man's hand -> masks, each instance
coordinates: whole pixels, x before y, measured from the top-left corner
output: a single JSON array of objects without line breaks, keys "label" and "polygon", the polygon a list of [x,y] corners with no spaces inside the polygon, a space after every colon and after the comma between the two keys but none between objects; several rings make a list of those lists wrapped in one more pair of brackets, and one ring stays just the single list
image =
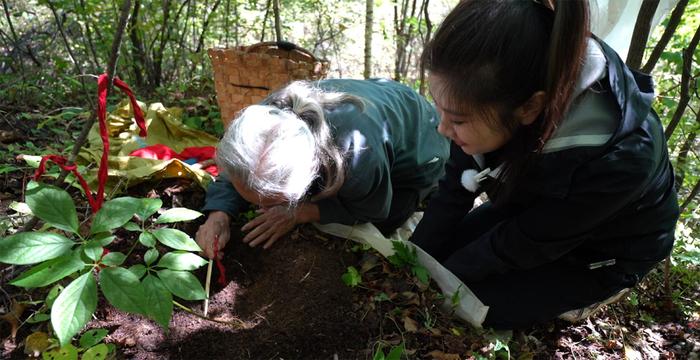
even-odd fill
[{"label": "man's hand", "polygon": [[247,243],[252,247],[264,243],[263,248],[267,249],[278,239],[292,230],[297,223],[296,209],[288,209],[287,207],[278,205],[270,208],[266,208],[258,210],[259,215],[246,224],[242,228],[243,231],[250,231],[243,239],[243,243]]},{"label": "man's hand", "polygon": [[230,239],[230,217],[226,212],[220,211],[215,211],[210,213],[206,222],[200,226],[196,234],[196,241],[203,250],[204,255],[210,259],[214,259],[214,242],[217,235],[218,237],[218,257],[220,260],[223,256],[222,250]]}]

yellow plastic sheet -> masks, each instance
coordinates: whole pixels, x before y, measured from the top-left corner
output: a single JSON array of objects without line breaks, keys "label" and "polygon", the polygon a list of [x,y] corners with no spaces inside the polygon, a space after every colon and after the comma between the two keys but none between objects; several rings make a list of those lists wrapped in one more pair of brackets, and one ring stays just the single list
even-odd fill
[{"label": "yellow plastic sheet", "polygon": [[[178,153],[189,147],[216,146],[218,139],[208,133],[188,127],[181,122],[182,109],[176,108],[166,108],[160,103],[152,103],[146,108],[145,103],[138,103],[144,111],[148,134],[145,139],[138,136],[139,131],[133,118],[133,113],[128,101],[123,101],[107,118],[108,132],[110,136],[110,148],[108,178],[106,185],[107,194],[117,192],[147,180],[170,178],[191,178],[204,188],[214,179],[210,174],[195,165],[190,165],[177,159],[167,160],[148,159],[130,156],[127,154],[142,147],[159,144],[166,145]],[[90,167],[83,176],[94,191],[97,187],[97,171],[102,154],[103,145],[99,132],[99,125],[96,121],[88,136],[88,145],[80,151],[77,163]]]}]

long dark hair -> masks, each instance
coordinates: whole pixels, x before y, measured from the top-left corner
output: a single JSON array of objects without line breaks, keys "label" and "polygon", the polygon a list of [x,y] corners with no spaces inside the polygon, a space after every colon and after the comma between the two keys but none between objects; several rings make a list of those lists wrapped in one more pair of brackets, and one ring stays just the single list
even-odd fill
[{"label": "long dark hair", "polygon": [[[511,141],[501,150],[504,167],[497,183],[498,200],[506,199],[553,133],[567,110],[581,69],[589,35],[589,9],[587,0],[563,0],[555,3],[543,0],[463,0],[450,12],[422,54],[422,67],[440,77],[444,83],[443,93],[449,99],[451,108],[479,110],[487,107],[495,109],[499,115],[497,119],[487,120],[492,128],[512,134]],[[536,121],[524,127],[513,116],[514,111],[538,91],[544,91],[546,98],[544,109]]]}]

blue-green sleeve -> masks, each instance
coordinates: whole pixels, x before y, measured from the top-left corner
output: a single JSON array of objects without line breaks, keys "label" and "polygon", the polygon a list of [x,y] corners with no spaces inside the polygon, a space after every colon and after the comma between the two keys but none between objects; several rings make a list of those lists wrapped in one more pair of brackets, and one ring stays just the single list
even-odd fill
[{"label": "blue-green sleeve", "polygon": [[221,173],[207,188],[205,203],[202,211],[206,212],[215,211],[223,211],[227,213],[231,216],[235,216],[249,204],[238,194],[229,180]]}]

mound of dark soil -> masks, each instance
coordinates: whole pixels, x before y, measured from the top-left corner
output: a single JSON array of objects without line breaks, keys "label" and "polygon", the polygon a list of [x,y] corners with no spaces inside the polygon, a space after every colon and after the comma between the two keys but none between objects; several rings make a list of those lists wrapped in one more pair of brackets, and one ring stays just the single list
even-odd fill
[{"label": "mound of dark soil", "polygon": [[[108,307],[98,320],[91,322],[87,327],[99,327],[111,330],[107,342],[113,342],[119,347],[123,357],[137,359],[332,359],[336,356],[340,359],[364,358],[370,335],[353,310],[352,291],[340,280],[348,264],[353,262],[354,256],[342,250],[342,240],[325,240],[298,232],[279,241],[269,250],[251,248],[240,242],[240,232],[229,244],[223,261],[227,270],[228,282],[223,288],[215,284],[218,271],[214,269],[209,315],[214,322],[176,308],[168,335],[152,321]],[[201,302],[186,303],[196,314],[201,314],[203,306]],[[202,280],[207,270],[203,269],[199,273]]]}]

